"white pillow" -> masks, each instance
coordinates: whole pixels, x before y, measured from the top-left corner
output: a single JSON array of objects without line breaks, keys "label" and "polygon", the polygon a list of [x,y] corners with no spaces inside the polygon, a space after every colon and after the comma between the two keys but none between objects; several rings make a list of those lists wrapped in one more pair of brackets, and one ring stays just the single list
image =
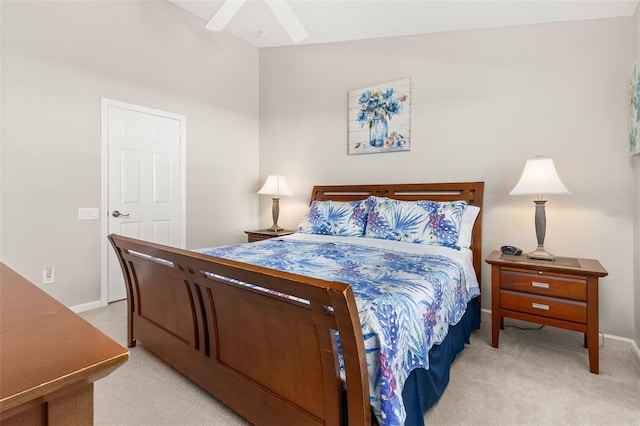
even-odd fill
[{"label": "white pillow", "polygon": [[462,248],[469,248],[471,245],[473,228],[480,211],[480,207],[475,206],[471,205],[467,205],[463,210],[460,224],[458,242],[457,240],[457,245]]}]

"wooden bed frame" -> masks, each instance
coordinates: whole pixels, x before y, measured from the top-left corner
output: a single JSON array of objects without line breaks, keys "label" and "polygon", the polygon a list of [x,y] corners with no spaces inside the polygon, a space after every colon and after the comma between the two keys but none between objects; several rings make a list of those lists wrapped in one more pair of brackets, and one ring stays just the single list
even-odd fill
[{"label": "wooden bed frame", "polygon": [[[367,373],[363,339],[353,292],[348,284],[317,279],[219,258],[112,234],[108,237],[122,266],[128,297],[128,346],[134,347],[137,341],[252,423],[260,425],[337,425],[343,423],[342,386],[339,375],[333,329],[340,333],[346,377],[348,424],[354,426],[371,424]],[[310,200],[358,200],[374,195],[405,200],[430,199],[440,201],[464,200],[473,205],[482,206],[483,182],[467,183],[315,186]],[[480,281],[482,217],[477,218],[473,233],[474,268]],[[238,284],[233,280],[252,284],[306,300],[307,304]]]}]

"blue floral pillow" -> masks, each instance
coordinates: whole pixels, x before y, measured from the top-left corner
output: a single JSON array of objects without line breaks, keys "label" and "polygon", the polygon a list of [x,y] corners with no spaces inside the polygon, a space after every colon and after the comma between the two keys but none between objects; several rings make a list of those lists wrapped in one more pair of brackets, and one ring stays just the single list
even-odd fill
[{"label": "blue floral pillow", "polygon": [[443,246],[459,249],[457,244],[462,213],[466,205],[465,201],[442,202],[428,201],[403,201],[380,197],[370,196],[369,200],[369,213],[365,236],[367,237]]},{"label": "blue floral pillow", "polygon": [[364,236],[369,206],[367,200],[361,200],[350,202],[322,201],[313,201],[307,214],[298,226],[298,232],[312,234],[316,234],[342,236]]}]

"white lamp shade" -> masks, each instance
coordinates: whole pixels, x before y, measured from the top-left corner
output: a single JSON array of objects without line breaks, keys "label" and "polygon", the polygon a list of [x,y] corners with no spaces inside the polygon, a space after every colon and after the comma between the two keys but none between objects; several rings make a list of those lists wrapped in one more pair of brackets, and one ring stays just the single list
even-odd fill
[{"label": "white lamp shade", "polygon": [[527,160],[524,170],[520,179],[509,195],[556,194],[570,194],[570,192],[563,183],[557,173],[552,159],[546,158],[536,158]]},{"label": "white lamp shade", "polygon": [[285,177],[280,175],[269,175],[265,183],[261,189],[256,193],[262,195],[285,196],[289,196],[293,195],[289,189]]}]

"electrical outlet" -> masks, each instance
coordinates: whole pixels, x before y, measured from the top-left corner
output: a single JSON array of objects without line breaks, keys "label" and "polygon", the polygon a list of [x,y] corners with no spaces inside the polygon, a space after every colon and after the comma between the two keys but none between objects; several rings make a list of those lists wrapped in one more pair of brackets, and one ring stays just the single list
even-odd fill
[{"label": "electrical outlet", "polygon": [[42,272],[42,284],[50,284],[54,283],[55,276],[53,267],[49,266],[47,266]]}]

